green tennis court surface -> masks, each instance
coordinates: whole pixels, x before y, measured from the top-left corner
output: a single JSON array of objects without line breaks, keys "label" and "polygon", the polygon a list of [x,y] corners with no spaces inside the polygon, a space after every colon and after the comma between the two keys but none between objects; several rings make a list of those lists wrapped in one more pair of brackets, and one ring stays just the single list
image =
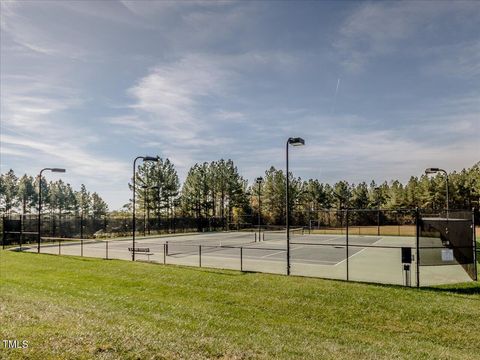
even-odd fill
[{"label": "green tennis court surface", "polygon": [[[401,247],[410,247],[415,255],[415,237],[350,235],[347,240],[346,235],[319,234],[305,234],[300,231],[292,231],[291,236],[290,258],[291,262],[291,274],[303,276],[415,286],[417,279],[415,257],[407,272],[402,264]],[[286,233],[279,231],[267,231],[259,237],[263,240],[258,242],[259,235],[252,232],[218,232],[182,235],[183,236],[140,237],[136,239],[135,248],[145,250],[135,254],[136,260],[169,264],[285,274],[287,270],[287,258]],[[77,239],[62,240],[45,238],[41,248],[41,253],[94,257],[101,258],[131,260],[132,238],[126,238],[119,240],[84,240],[83,243]],[[427,285],[471,281],[460,265],[453,263],[448,266],[430,266],[421,268],[421,285]],[[36,246],[31,245],[26,251],[37,251]]]}]

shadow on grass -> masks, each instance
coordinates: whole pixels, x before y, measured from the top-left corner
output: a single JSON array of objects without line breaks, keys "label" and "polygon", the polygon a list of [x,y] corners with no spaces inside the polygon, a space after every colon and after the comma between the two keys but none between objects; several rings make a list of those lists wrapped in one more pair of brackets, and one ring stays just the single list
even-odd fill
[{"label": "shadow on grass", "polygon": [[435,287],[423,287],[422,289],[435,292],[439,292],[456,294],[465,295],[480,295],[480,282],[470,284],[466,285],[455,286]]}]

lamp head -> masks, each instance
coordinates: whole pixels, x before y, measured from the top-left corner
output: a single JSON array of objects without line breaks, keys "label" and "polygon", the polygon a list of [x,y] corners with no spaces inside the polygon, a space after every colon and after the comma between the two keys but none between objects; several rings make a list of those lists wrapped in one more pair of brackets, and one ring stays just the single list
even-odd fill
[{"label": "lamp head", "polygon": [[428,168],[425,170],[425,174],[434,174],[442,170],[438,168]]},{"label": "lamp head", "polygon": [[304,139],[299,137],[294,137],[296,138],[290,138],[288,139],[288,143],[293,146],[301,146],[305,145],[305,143]]},{"label": "lamp head", "polygon": [[150,156],[147,156],[143,157],[143,159],[144,163],[146,161],[158,162],[159,161],[159,157],[158,156],[156,157]]},{"label": "lamp head", "polygon": [[65,173],[66,171],[66,169],[60,168],[52,168],[51,171],[54,172],[61,173]]}]

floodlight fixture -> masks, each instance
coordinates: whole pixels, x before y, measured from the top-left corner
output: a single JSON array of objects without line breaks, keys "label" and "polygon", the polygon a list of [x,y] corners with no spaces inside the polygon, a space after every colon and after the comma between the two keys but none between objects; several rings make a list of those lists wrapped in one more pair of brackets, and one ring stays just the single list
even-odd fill
[{"label": "floodlight fixture", "polygon": [[305,143],[304,139],[299,137],[294,137],[296,138],[290,138],[288,139],[288,143],[293,146],[304,146],[305,144]]},{"label": "floodlight fixture", "polygon": [[438,168],[428,168],[425,170],[425,174],[433,174],[439,172],[445,172],[445,170]]},{"label": "floodlight fixture", "polygon": [[146,161],[158,162],[159,161],[159,157],[158,156],[156,157],[148,156],[144,156],[143,159],[144,163]]},{"label": "floodlight fixture", "polygon": [[255,181],[257,184],[261,184],[263,182],[263,178],[261,177],[257,177],[255,180]]}]

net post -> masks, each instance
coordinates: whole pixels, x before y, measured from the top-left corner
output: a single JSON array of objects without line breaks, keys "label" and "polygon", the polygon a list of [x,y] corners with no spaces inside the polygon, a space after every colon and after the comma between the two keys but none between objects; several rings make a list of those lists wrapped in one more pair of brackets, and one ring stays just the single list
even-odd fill
[{"label": "net post", "polygon": [[475,281],[478,281],[478,277],[477,260],[477,254],[476,237],[476,233],[475,214],[475,209],[473,206],[472,211],[472,217],[473,245],[473,257],[474,267]]},{"label": "net post", "polygon": [[106,260],[108,260],[108,239],[106,242]]},{"label": "net post", "polygon": [[346,216],[346,280],[349,281],[349,224],[348,217],[349,213],[347,208],[345,212]]},{"label": "net post", "polygon": [[83,257],[83,237],[81,240],[81,257]]},{"label": "net post", "polygon": [[201,262],[202,250],[201,252],[202,247],[203,246],[199,245],[199,267],[202,267],[202,260]]},{"label": "net post", "polygon": [[58,255],[61,255],[61,239],[59,239],[59,250]]},{"label": "net post", "polygon": [[420,262],[419,247],[420,227],[420,223],[419,210],[417,206],[415,209],[415,213],[416,233],[416,287],[419,288],[420,286],[420,272],[419,274],[420,268]]}]

